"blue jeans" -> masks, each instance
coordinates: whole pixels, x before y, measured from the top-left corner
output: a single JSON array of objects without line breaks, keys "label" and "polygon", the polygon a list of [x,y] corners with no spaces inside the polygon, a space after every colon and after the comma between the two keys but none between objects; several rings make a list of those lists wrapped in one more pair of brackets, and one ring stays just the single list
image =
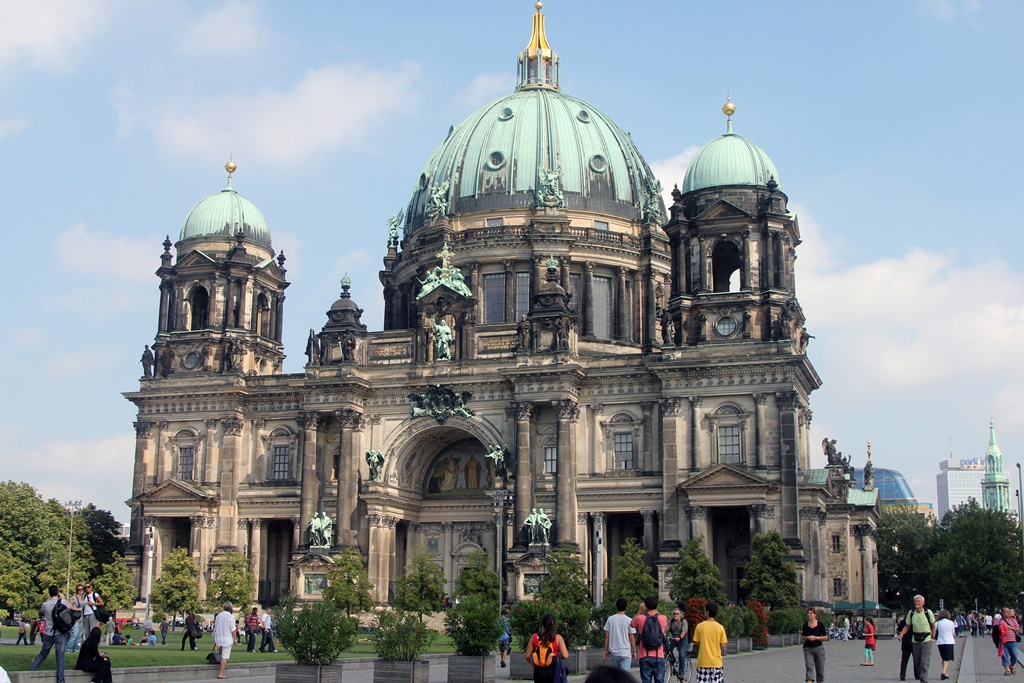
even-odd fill
[{"label": "blue jeans", "polygon": [[64,670],[65,652],[68,638],[68,634],[55,633],[51,636],[42,635],[42,649],[30,666],[29,671],[36,671],[47,658],[52,647],[56,650],[56,683],[65,683]]},{"label": "blue jeans", "polygon": [[77,652],[82,642],[83,621],[81,618],[75,621],[67,641],[66,650],[70,652]]},{"label": "blue jeans", "polygon": [[1013,640],[1004,644],[1002,659],[1002,664],[1004,667],[1009,666],[1015,666],[1018,662],[1018,643]]},{"label": "blue jeans", "polygon": [[610,655],[609,660],[612,666],[626,671],[630,671],[631,663],[631,656],[614,656]]},{"label": "blue jeans", "polygon": [[642,683],[664,683],[665,673],[665,662],[664,658],[650,657],[639,658],[640,679]]},{"label": "blue jeans", "polygon": [[674,648],[677,657],[678,667],[677,675],[681,677],[685,676],[687,661],[688,638],[682,638]]}]

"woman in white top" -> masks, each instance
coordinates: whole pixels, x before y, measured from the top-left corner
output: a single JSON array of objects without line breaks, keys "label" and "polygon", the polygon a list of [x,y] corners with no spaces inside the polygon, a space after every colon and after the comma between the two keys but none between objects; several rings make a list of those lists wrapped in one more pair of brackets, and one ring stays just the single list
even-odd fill
[{"label": "woman in white top", "polygon": [[949,612],[943,609],[939,612],[938,619],[935,624],[936,634],[936,642],[942,662],[942,673],[939,679],[946,680],[949,678],[948,673],[948,668],[951,661],[953,661],[955,645],[955,631],[956,625],[950,618]]},{"label": "woman in white top", "polygon": [[221,657],[218,679],[227,679],[225,672],[227,663],[230,657],[232,646],[236,641],[238,633],[236,624],[232,614],[233,606],[231,602],[224,602],[223,611],[216,615],[214,623],[214,644],[220,647]]}]

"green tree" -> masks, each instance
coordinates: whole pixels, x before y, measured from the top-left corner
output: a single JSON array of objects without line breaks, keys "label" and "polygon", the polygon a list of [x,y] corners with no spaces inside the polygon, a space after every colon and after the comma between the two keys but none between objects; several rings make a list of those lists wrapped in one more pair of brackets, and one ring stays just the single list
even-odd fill
[{"label": "green tree", "polygon": [[200,607],[198,585],[199,568],[186,548],[176,548],[164,557],[159,577],[155,580],[151,594],[151,602],[159,609],[172,614],[183,614],[185,610],[197,611]]},{"label": "green tree", "polygon": [[369,582],[360,551],[353,547],[346,547],[335,559],[334,567],[327,574],[328,587],[323,594],[324,599],[328,599],[334,602],[345,614],[350,616],[354,612],[367,611],[373,608],[373,601],[370,592],[375,586]]},{"label": "green tree", "polygon": [[703,535],[695,538],[689,538],[679,552],[679,560],[674,569],[670,587],[670,597],[677,602],[684,602],[690,598],[701,598],[707,601],[720,601],[724,585],[720,578],[720,569],[710,561],[702,547]]},{"label": "green tree", "polygon": [[[879,600],[882,604],[905,611],[912,607],[912,599],[915,594],[932,595],[931,566],[936,547],[936,531],[927,517],[908,507],[882,508],[876,536],[876,544],[878,555],[878,566]],[[852,543],[853,539],[847,538],[846,543]]]},{"label": "green tree", "polygon": [[774,610],[800,606],[800,587],[794,562],[785,559],[790,550],[779,532],[773,531],[766,534],[754,534],[751,545],[751,556],[745,566],[744,575],[739,587],[748,592],[749,596]]},{"label": "green tree", "polygon": [[241,607],[251,603],[254,584],[254,577],[250,569],[249,559],[237,551],[229,551],[224,556],[221,566],[207,588],[207,603],[210,608],[216,610],[226,601],[230,601],[234,605]]},{"label": "green tree", "polygon": [[1021,564],[1021,534],[1015,517],[1009,513],[983,509],[972,499],[948,512],[936,531],[936,551],[931,562],[932,595],[925,594],[931,604],[937,604],[939,598],[943,598],[948,606],[973,605],[975,597],[982,606],[989,608],[1016,604],[1017,594],[1024,582]]},{"label": "green tree", "polygon": [[0,550],[0,608],[13,612],[25,610],[42,602],[38,597],[38,593],[29,568],[20,560],[5,550]]},{"label": "green tree", "polygon": [[548,573],[541,581],[537,596],[559,605],[580,604],[588,604],[590,600],[590,587],[589,578],[577,552],[570,546],[559,546],[551,552]]},{"label": "green tree", "polygon": [[92,575],[98,575],[102,570],[102,566],[113,563],[116,557],[123,557],[127,547],[127,539],[119,536],[121,525],[109,511],[99,509],[91,503],[82,508],[79,514],[88,531],[88,543],[93,555],[96,567]]},{"label": "green tree", "polygon": [[496,584],[494,594],[489,596],[486,592],[473,592],[462,595],[455,605],[444,612],[446,631],[457,654],[464,656],[483,656],[495,651],[504,628],[499,619],[499,606],[497,602]]},{"label": "green tree", "polygon": [[416,613],[422,623],[424,615],[434,613],[440,608],[444,593],[444,578],[442,570],[434,560],[435,554],[420,547],[412,553],[403,575],[396,580],[394,606],[397,610]]},{"label": "green tree", "polygon": [[499,599],[498,590],[499,578],[496,572],[490,568],[491,558],[487,552],[481,549],[473,552],[469,557],[467,565],[461,572],[457,584],[457,593],[460,598],[472,595],[479,595],[496,606]]},{"label": "green tree", "polygon": [[112,562],[102,565],[100,572],[93,583],[94,587],[102,592],[106,608],[111,610],[132,608],[134,604],[137,591],[130,573],[123,557],[115,555]]},{"label": "green tree", "polygon": [[635,538],[628,538],[623,545],[621,555],[612,559],[613,572],[611,576],[605,580],[604,587],[605,601],[610,603],[621,597],[630,602],[638,602],[651,595],[656,595],[658,591],[657,581],[647,570],[644,563],[644,549]]}]

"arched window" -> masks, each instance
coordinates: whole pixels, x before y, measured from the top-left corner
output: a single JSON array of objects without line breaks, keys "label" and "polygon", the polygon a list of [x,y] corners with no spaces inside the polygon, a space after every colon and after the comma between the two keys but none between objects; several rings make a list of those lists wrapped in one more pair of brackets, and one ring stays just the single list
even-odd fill
[{"label": "arched window", "polygon": [[732,240],[724,239],[716,244],[712,251],[713,292],[726,292],[738,290],[740,286],[739,277],[740,265],[741,267],[739,248]]},{"label": "arched window", "polygon": [[192,429],[184,429],[177,432],[172,440],[175,457],[174,470],[174,478],[185,481],[199,481],[201,478],[198,466],[198,457],[199,437]]},{"label": "arched window", "polygon": [[193,290],[190,296],[191,313],[190,330],[199,330],[204,329],[208,326],[209,316],[209,296],[206,289],[201,286],[197,286]]},{"label": "arched window", "polygon": [[253,331],[265,338],[270,338],[270,309],[269,300],[265,293],[260,293],[255,302],[255,309],[253,319]]},{"label": "arched window", "polygon": [[711,424],[713,439],[712,443],[713,455],[713,463],[728,463],[741,466],[748,466],[746,430],[747,424],[750,416],[739,407],[731,404],[725,404],[708,417]]}]

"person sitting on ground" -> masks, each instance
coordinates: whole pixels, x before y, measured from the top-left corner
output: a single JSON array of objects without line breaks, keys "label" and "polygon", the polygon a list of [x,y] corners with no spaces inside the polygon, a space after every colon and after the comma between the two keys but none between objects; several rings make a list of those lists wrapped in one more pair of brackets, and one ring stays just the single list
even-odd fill
[{"label": "person sitting on ground", "polygon": [[109,613],[101,607],[95,610],[93,616],[97,624],[91,630],[81,647],[77,663],[75,669],[83,671],[93,673],[92,683],[112,683],[111,663],[106,653],[99,653],[99,647],[102,635],[102,629],[109,619]]}]

